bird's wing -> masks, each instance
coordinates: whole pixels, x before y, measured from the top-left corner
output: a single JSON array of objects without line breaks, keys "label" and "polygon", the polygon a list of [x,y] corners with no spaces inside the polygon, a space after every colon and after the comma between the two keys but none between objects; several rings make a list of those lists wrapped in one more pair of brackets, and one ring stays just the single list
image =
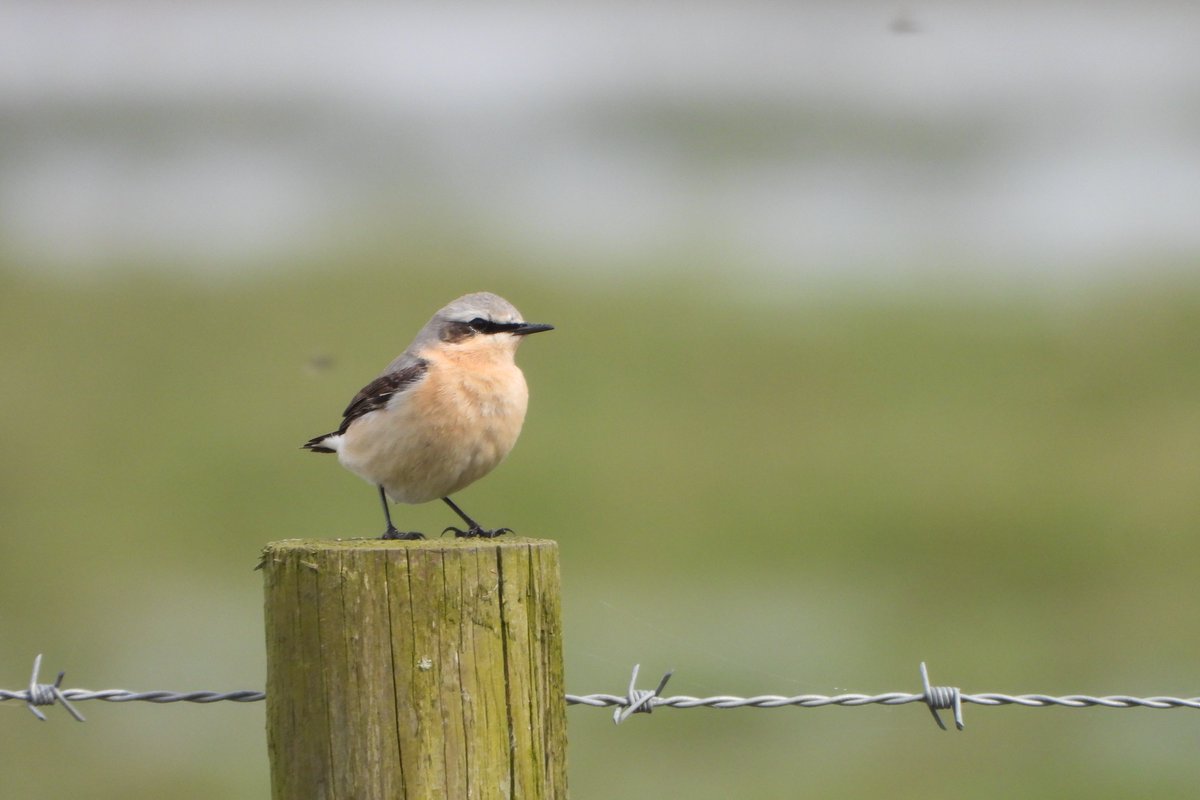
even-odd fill
[{"label": "bird's wing", "polygon": [[343,420],[338,433],[344,433],[352,422],[363,415],[386,406],[393,396],[404,391],[421,380],[428,371],[429,363],[423,359],[417,358],[410,362],[378,377],[358,392],[343,412]]}]

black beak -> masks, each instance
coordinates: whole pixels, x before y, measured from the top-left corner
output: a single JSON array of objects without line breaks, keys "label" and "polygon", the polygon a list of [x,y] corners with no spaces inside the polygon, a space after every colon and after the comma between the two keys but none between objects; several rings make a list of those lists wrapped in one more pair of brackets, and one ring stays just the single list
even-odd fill
[{"label": "black beak", "polygon": [[549,324],[531,323],[522,323],[518,326],[510,331],[513,335],[522,336],[545,331],[553,330],[554,326]]}]

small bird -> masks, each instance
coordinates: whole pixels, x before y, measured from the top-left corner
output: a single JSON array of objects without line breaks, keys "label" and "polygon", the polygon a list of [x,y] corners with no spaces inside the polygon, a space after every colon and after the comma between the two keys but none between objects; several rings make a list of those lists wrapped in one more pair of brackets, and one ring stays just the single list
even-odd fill
[{"label": "small bird", "polygon": [[341,465],[378,487],[387,525],[382,539],[424,539],[420,532],[398,530],[392,523],[388,502],[418,504],[441,498],[464,522],[467,528],[446,527],[458,537],[494,537],[512,531],[508,528],[484,529],[453,502],[450,496],[492,471],[512,449],[521,431],[529,400],[525,378],[513,359],[524,336],[553,329],[553,325],[525,322],[513,304],[490,292],[466,294],[440,309],[420,331],[405,351],[349,402],[338,430],[311,439],[301,447],[314,452],[336,454]]}]

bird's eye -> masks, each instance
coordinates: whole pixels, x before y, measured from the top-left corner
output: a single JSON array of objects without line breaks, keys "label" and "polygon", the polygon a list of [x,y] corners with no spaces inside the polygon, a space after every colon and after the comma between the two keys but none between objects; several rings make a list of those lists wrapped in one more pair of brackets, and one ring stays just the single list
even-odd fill
[{"label": "bird's eye", "polygon": [[468,326],[473,330],[477,332],[485,332],[489,327],[489,321],[478,317],[468,322]]}]

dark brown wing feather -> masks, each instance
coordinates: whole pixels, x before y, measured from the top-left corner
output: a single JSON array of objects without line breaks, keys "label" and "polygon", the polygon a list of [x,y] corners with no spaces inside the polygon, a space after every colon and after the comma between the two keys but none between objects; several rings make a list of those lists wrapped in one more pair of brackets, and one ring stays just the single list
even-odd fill
[{"label": "dark brown wing feather", "polygon": [[418,381],[428,372],[428,362],[421,358],[412,364],[398,371],[382,375],[363,388],[351,401],[343,412],[343,421],[338,433],[344,433],[351,422],[361,416],[384,406],[388,403],[392,396]]},{"label": "dark brown wing feather", "polygon": [[392,397],[423,378],[428,370],[428,362],[419,358],[413,363],[399,370],[378,377],[358,392],[343,412],[343,420],[338,430],[309,440],[301,447],[316,452],[335,452],[330,448],[323,446],[322,442],[330,436],[343,434],[354,420],[370,412],[386,406]]}]

